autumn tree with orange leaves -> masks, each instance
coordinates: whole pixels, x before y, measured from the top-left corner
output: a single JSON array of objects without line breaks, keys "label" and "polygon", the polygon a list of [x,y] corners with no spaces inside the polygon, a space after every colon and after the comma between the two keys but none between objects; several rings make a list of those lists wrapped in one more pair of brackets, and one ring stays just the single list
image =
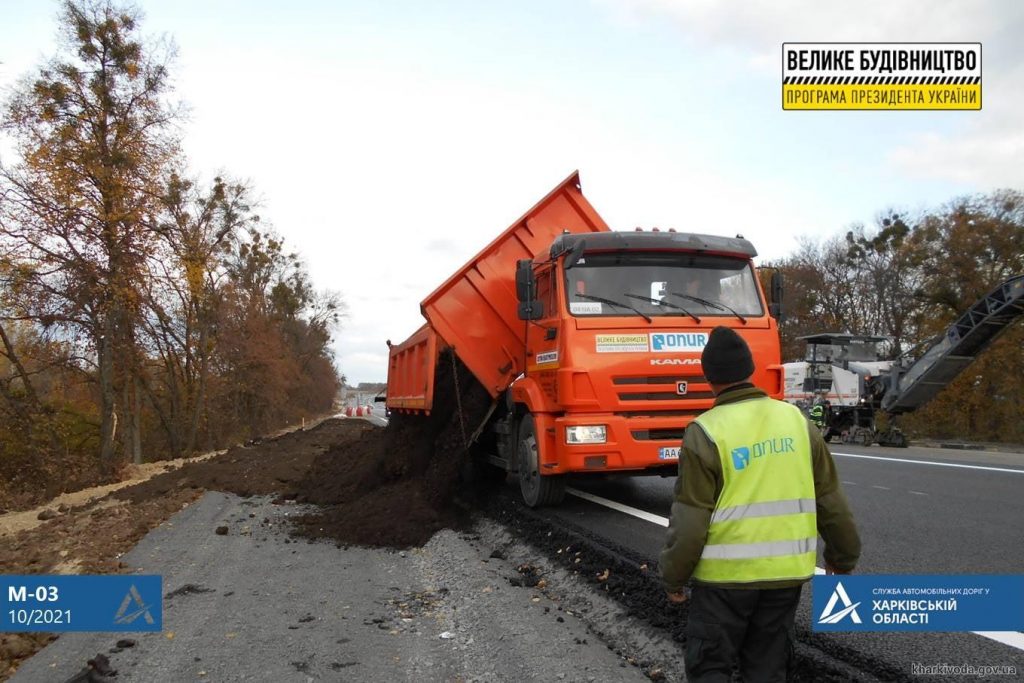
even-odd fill
[{"label": "autumn tree with orange leaves", "polygon": [[58,325],[83,342],[83,359],[88,358],[98,385],[100,421],[100,461],[106,468],[113,467],[119,434],[124,450],[139,456],[140,398],[136,379],[140,360],[135,332],[143,304],[138,297],[155,237],[145,222],[155,212],[153,191],[178,148],[170,127],[176,112],[167,102],[169,52],[145,48],[136,35],[138,13],[102,2],[65,2],[61,19],[63,51],[16,92],[5,113],[4,128],[16,142],[20,160],[1,169],[4,192],[2,226],[7,258],[19,264],[13,285],[25,293],[15,317],[47,327]]},{"label": "autumn tree with orange leaves", "polygon": [[190,177],[174,131],[181,117],[168,81],[174,52],[170,44],[141,36],[139,10],[107,0],[66,0],[58,17],[62,40],[59,53],[20,83],[2,109],[2,132],[15,144],[13,159],[0,159],[0,504],[53,494],[58,489],[113,476],[124,461],[183,455],[255,435],[330,408],[340,385],[330,348],[331,336],[344,309],[338,296],[315,291],[300,260],[258,222],[248,186],[224,177],[207,184]]},{"label": "autumn tree with orange leaves", "polygon": [[[856,226],[844,234],[818,241],[803,239],[796,252],[775,265],[786,275],[786,317],[781,325],[784,362],[803,358],[804,346],[798,337],[821,332],[843,332],[884,336],[890,340],[885,351],[890,359],[906,352],[915,357],[975,302],[1009,277],[1024,274],[1024,193],[1004,189],[985,195],[958,199],[941,208],[916,215],[891,211],[884,213],[873,227]],[[1024,443],[1024,320],[1018,320],[934,399],[915,412],[901,418],[901,425],[915,436]]]}]

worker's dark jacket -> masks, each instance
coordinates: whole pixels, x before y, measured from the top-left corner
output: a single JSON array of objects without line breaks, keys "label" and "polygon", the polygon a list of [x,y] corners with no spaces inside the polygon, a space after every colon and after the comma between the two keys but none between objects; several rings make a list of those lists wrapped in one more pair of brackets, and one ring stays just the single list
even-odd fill
[{"label": "worker's dark jacket", "polygon": [[[685,431],[666,547],[661,553],[660,570],[666,589],[670,592],[679,592],[691,577],[702,554],[715,505],[722,491],[723,481],[721,460],[716,446],[701,428],[692,426]],[[834,462],[818,428],[807,422],[812,458],[818,532],[825,542],[824,558],[826,563],[840,571],[851,571],[860,556],[861,544],[848,504],[840,486]],[[748,384],[728,388],[716,398],[715,406],[766,396],[765,392]],[[736,584],[715,583],[716,587],[758,589],[791,587],[804,582],[800,579]]]}]

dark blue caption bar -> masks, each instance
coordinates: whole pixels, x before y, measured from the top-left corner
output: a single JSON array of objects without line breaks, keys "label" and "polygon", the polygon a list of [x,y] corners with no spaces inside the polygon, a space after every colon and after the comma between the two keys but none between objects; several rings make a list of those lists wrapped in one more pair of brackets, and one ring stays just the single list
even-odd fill
[{"label": "dark blue caption bar", "polygon": [[0,575],[0,631],[32,631],[55,632],[88,631],[134,632],[162,630],[162,577],[158,575]]},{"label": "dark blue caption bar", "polygon": [[812,631],[926,631],[949,632],[978,631],[1024,631],[1024,575],[820,575],[813,578]]}]

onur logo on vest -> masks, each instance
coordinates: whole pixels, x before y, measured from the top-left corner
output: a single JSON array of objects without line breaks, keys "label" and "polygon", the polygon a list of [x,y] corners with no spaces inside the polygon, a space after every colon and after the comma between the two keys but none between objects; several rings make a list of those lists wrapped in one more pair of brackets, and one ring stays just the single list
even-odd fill
[{"label": "onur logo on vest", "polygon": [[756,443],[751,446],[745,446],[734,448],[731,453],[734,470],[741,471],[750,466],[752,458],[755,463],[766,456],[795,452],[794,439],[790,437],[784,438],[772,438]]}]

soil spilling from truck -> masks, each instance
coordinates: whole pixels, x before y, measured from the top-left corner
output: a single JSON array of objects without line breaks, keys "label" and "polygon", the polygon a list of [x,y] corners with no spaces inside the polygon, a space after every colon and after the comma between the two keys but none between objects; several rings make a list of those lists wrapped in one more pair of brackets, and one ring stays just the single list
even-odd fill
[{"label": "soil spilling from truck", "polygon": [[402,548],[424,544],[438,529],[461,527],[466,520],[453,501],[465,479],[473,433],[489,412],[493,400],[463,364],[448,351],[444,351],[437,364],[433,404],[431,415],[392,414],[388,428],[365,433],[358,441],[338,445],[318,456],[297,488],[296,501],[324,506],[321,510],[297,519],[297,533],[310,538],[325,538],[343,544]]},{"label": "soil spilling from truck", "polygon": [[322,508],[297,518],[294,533],[307,538],[333,540],[336,544],[402,548],[424,544],[438,529],[462,526],[465,520],[454,503],[467,462],[473,432],[490,411],[491,397],[458,359],[446,350],[437,363],[433,409],[430,415],[393,414],[387,429],[359,420],[328,420],[314,428],[234,448],[209,460],[193,463],[113,494],[115,498],[137,503],[159,499],[179,491],[220,490],[244,496],[276,494],[278,501],[314,504]]},{"label": "soil spilling from truck", "polygon": [[394,414],[385,429],[361,420],[329,420],[312,429],[237,447],[206,461],[194,463],[115,493],[113,497],[137,503],[161,498],[178,491],[219,490],[244,496],[277,494],[277,501],[316,504],[321,509],[297,518],[294,533],[305,538],[330,540],[338,544],[401,548],[422,545],[439,529],[460,527],[467,521],[454,502],[469,457],[468,442],[491,408],[491,397],[464,365],[447,350],[440,357],[436,371],[433,409],[430,415]]}]

